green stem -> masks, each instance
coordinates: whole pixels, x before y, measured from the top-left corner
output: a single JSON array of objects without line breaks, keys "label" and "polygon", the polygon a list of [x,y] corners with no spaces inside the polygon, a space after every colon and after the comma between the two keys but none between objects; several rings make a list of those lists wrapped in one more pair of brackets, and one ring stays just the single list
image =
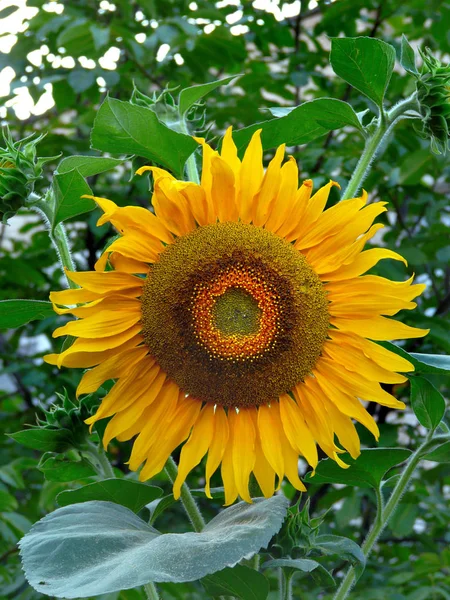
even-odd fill
[{"label": "green stem", "polygon": [[159,600],[159,595],[157,591],[156,586],[151,582],[148,583],[143,586],[148,600]]},{"label": "green stem", "polygon": [[[191,493],[189,488],[185,482],[181,488],[181,500],[186,513],[188,516],[192,524],[195,531],[198,532],[202,531],[205,526],[205,522],[194,498]],[[165,471],[173,485],[178,473],[178,470],[175,461],[170,456],[165,466]]]},{"label": "green stem", "polygon": [[33,202],[30,207],[38,212],[43,218],[48,228],[50,238],[55,248],[64,274],[70,288],[75,289],[79,287],[67,277],[65,270],[73,271],[77,270],[72,259],[68,240],[63,223],[59,223],[53,228],[52,224],[53,220],[53,209],[49,201],[41,199]]},{"label": "green stem", "polygon": [[[342,200],[348,199],[356,196],[369,172],[370,166],[395,124],[403,118],[417,118],[420,116],[418,112],[418,105],[416,91],[411,96],[399,103],[386,113],[383,109],[380,112],[375,131],[372,136],[367,138],[365,147],[360,159],[342,196]],[[414,111],[413,115],[410,111]]]},{"label": "green stem", "polygon": [[103,449],[99,446],[90,441],[86,441],[86,450],[84,450],[84,454],[94,467],[100,476],[106,479],[116,478],[112,467]]},{"label": "green stem", "polygon": [[[399,479],[384,509],[382,503],[381,493],[378,489],[377,495],[378,505],[377,516],[362,546],[362,549],[367,559],[370,554],[373,547],[380,535],[388,524],[390,519],[395,511],[401,498],[409,485],[413,474],[420,461],[433,445],[439,442],[449,439],[449,435],[436,436],[433,440],[432,436],[433,432],[430,432],[425,441],[414,453],[409,460],[405,469]],[[350,592],[355,580],[355,572],[353,567],[350,567],[345,576],[333,600],[345,600]]]},{"label": "green stem", "polygon": [[[194,151],[187,160],[186,164],[186,168],[188,180],[199,185],[200,181],[195,155]],[[184,117],[180,119],[180,123],[179,128],[181,132],[187,135],[191,135],[187,126]]]}]

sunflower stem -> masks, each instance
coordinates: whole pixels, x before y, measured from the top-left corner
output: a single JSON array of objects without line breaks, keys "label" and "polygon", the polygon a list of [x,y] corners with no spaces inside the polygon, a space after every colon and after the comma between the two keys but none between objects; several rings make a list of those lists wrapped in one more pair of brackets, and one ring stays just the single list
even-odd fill
[{"label": "sunflower stem", "polygon": [[419,108],[416,91],[411,96],[400,102],[387,112],[383,109],[380,110],[380,115],[376,123],[376,128],[373,134],[367,138],[365,147],[360,159],[342,196],[342,200],[348,199],[356,196],[366,178],[369,173],[371,164],[376,157],[391,131],[397,122],[405,118],[420,118]]},{"label": "sunflower stem", "polygon": [[51,203],[43,199],[38,200],[34,200],[30,207],[37,212],[43,219],[49,233],[49,236],[56,250],[62,270],[70,288],[75,289],[79,287],[67,277],[66,270],[72,271],[76,270],[71,254],[67,235],[63,224],[59,223],[54,227],[52,226],[53,218],[53,209]]},{"label": "sunflower stem", "polygon": [[[181,501],[188,517],[192,524],[195,531],[198,532],[202,531],[205,526],[205,521],[189,488],[186,483],[183,483],[181,490]],[[178,473],[178,469],[176,464],[171,455],[166,463],[164,470],[173,485]]]},{"label": "sunflower stem", "polygon": [[99,475],[105,479],[115,478],[114,471],[103,449],[99,446],[95,444],[88,440],[86,443],[86,449],[82,452],[85,456],[91,463],[96,470]]},{"label": "sunflower stem", "polygon": [[[198,170],[195,156],[195,152],[190,155],[190,156],[187,160],[186,165],[186,169],[188,180],[194,183],[198,184],[200,183],[200,179]],[[179,128],[181,132],[187,135],[191,135],[188,128],[185,118],[181,118],[180,121]]]},{"label": "sunflower stem", "polygon": [[[429,450],[438,443],[449,439],[449,435],[441,435],[433,438],[433,432],[430,432],[422,445],[413,453],[408,462],[384,508],[383,507],[381,491],[377,492],[378,509],[376,518],[361,548],[366,558],[369,556],[377,540],[389,522],[411,481],[412,476],[420,461]],[[348,596],[355,582],[355,570],[350,566],[333,600],[345,600]]]},{"label": "sunflower stem", "polygon": [[147,600],[159,600],[159,595],[157,590],[156,587],[153,582],[150,582],[144,585],[145,594],[146,593]]}]

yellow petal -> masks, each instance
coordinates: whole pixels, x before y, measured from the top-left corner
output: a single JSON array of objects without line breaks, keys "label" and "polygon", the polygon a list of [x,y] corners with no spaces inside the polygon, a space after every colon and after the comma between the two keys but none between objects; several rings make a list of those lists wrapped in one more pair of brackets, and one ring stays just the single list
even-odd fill
[{"label": "yellow petal", "polygon": [[106,360],[96,367],[85,372],[77,388],[76,396],[94,392],[106,381],[124,376],[139,362],[147,355],[148,351],[147,347],[138,347],[133,349],[111,357]]},{"label": "yellow petal", "polygon": [[407,378],[394,372],[390,369],[383,368],[369,358],[367,358],[361,350],[355,350],[351,345],[341,344],[327,340],[324,345],[323,352],[330,358],[336,361],[349,370],[357,372],[363,375],[368,379],[373,381],[396,384],[407,382]]},{"label": "yellow petal", "polygon": [[322,213],[327,203],[330,191],[333,186],[340,188],[338,183],[330,180],[330,182],[324,186],[321,187],[309,200],[306,206],[306,208],[301,220],[295,224],[295,229],[289,234],[290,239],[298,239],[303,237],[307,231],[311,229],[313,223],[318,220],[319,217]]},{"label": "yellow petal", "polygon": [[203,226],[215,222],[214,210],[209,206],[205,192],[205,191],[201,186],[194,184],[190,184],[180,191],[180,192],[185,198],[193,215],[195,220],[199,226]]},{"label": "yellow petal", "polygon": [[284,461],[280,438],[280,433],[282,426],[279,411],[279,406],[278,402],[273,402],[271,406],[265,405],[261,405],[258,409],[258,427],[262,450],[266,459],[281,481],[284,475]]},{"label": "yellow petal", "polygon": [[342,266],[333,272],[329,273],[323,275],[322,279],[330,281],[339,281],[354,278],[360,276],[374,266],[381,260],[387,258],[403,262],[407,267],[407,261],[399,254],[391,250],[380,248],[372,248],[361,253],[351,262]]},{"label": "yellow petal", "polygon": [[50,292],[49,298],[52,303],[65,306],[70,305],[83,303],[101,299],[103,297],[99,294],[85,289],[80,288],[78,289],[70,289],[59,291],[54,292]]},{"label": "yellow petal", "polygon": [[167,375],[160,370],[152,383],[144,379],[140,378],[140,389],[136,394],[131,405],[118,411],[108,423],[105,429],[103,440],[104,449],[106,449],[111,440],[126,431],[135,424],[139,422],[144,411],[148,407],[154,402],[160,392]]},{"label": "yellow petal", "polygon": [[242,499],[250,503],[252,502],[248,488],[250,475],[253,469],[255,462],[255,440],[256,432],[250,412],[257,410],[253,408],[249,409],[241,408],[238,413],[231,409],[228,414],[230,428],[233,430],[232,442],[233,448],[232,454],[234,477],[237,490]]},{"label": "yellow petal", "polygon": [[223,408],[217,404],[214,416],[214,434],[209,448],[205,473],[205,492],[208,498],[212,498],[210,488],[210,479],[219,466],[228,443],[229,433],[228,418]]},{"label": "yellow petal", "polygon": [[[233,454],[233,438],[234,432],[228,420],[229,430],[228,428],[229,433],[228,442],[225,447],[221,465],[221,474],[224,486],[225,500],[225,506],[232,505],[238,496],[238,492],[235,480]],[[227,418],[229,419],[229,414]]]},{"label": "yellow petal", "polygon": [[238,210],[236,200],[235,180],[234,173],[230,166],[220,156],[214,156],[211,161],[212,186],[211,195],[215,212],[220,222],[231,221],[237,221],[238,217]]},{"label": "yellow petal", "polygon": [[252,220],[254,225],[259,226],[264,226],[267,220],[269,215],[272,211],[272,207],[279,190],[281,181],[281,164],[283,160],[285,152],[285,144],[282,144],[277,150],[274,157],[270,162],[266,171],[259,191],[253,204],[252,213]]},{"label": "yellow petal", "polygon": [[131,470],[135,471],[146,458],[149,453],[150,449],[160,436],[160,427],[171,419],[171,415],[175,412],[180,394],[180,388],[173,382],[166,379],[158,395],[148,409],[146,409],[138,423],[138,428],[136,432],[139,434],[134,443],[129,461],[129,466]]},{"label": "yellow petal", "polygon": [[359,400],[349,393],[346,393],[330,382],[325,369],[323,373],[315,368],[314,375],[319,385],[322,389],[327,399],[335,405],[338,410],[349,417],[354,419],[366,427],[374,436],[378,441],[379,435],[379,430],[377,425],[373,418],[362,405]]},{"label": "yellow petal", "polygon": [[304,180],[296,195],[294,205],[291,211],[286,213],[286,215],[280,227],[276,231],[277,235],[285,238],[289,241],[297,240],[297,229],[303,218],[313,189],[313,182],[309,178],[308,180]]},{"label": "yellow petal", "polygon": [[[64,366],[72,368],[88,368],[99,364],[111,357],[136,347],[144,341],[141,335],[135,335],[130,339],[117,347],[101,351],[73,351],[69,354],[50,354],[43,357],[45,362],[57,366]],[[75,344],[80,340],[76,340]]]},{"label": "yellow petal", "polygon": [[308,229],[304,230],[304,234],[299,237],[293,246],[298,249],[303,249],[314,246],[323,242],[323,240],[336,234],[351,221],[358,212],[367,202],[367,195],[364,191],[362,197],[345,200],[340,202],[322,213],[319,217]]},{"label": "yellow petal", "polygon": [[265,225],[266,229],[275,232],[281,227],[284,222],[288,222],[295,206],[298,184],[298,168],[296,160],[290,155],[288,161],[281,167],[280,174],[280,184],[278,193],[273,202],[272,207]]},{"label": "yellow petal", "polygon": [[[262,448],[260,435],[257,434],[255,442],[255,463],[253,469],[253,473],[263,494],[267,498],[273,496],[275,489],[275,472],[267,460]],[[280,488],[281,479],[278,486]],[[283,477],[284,475],[284,469],[283,471]],[[280,449],[282,451],[281,446]],[[284,464],[284,457],[283,462]]]},{"label": "yellow petal", "polygon": [[361,350],[366,356],[385,369],[398,372],[409,372],[414,371],[414,366],[406,359],[384,348],[378,344],[365,339],[353,333],[330,329],[329,336],[339,344],[343,343]]},{"label": "yellow petal", "polygon": [[111,271],[109,272],[74,272],[66,271],[67,277],[82,287],[97,294],[103,294],[117,292],[122,293],[122,290],[129,289],[135,289],[142,288],[145,281],[144,279],[125,273]]},{"label": "yellow petal", "polygon": [[114,267],[114,270],[132,274],[148,274],[149,270],[149,266],[141,261],[126,257],[121,254],[117,252],[112,252],[109,256],[109,260],[110,264]]},{"label": "yellow petal", "polygon": [[382,405],[400,409],[405,408],[405,404],[381,388],[377,382],[368,381],[361,375],[355,372],[347,370],[346,368],[325,357],[321,357],[320,361],[316,366],[317,370],[322,369],[322,375],[325,369],[330,381],[343,391],[352,393],[362,400],[370,401],[374,401]]},{"label": "yellow petal", "polygon": [[318,462],[318,457],[317,448],[313,437],[307,426],[299,408],[293,399],[284,393],[279,400],[281,420],[285,434],[289,441],[291,446],[296,450],[298,454],[302,454],[310,465],[315,468]]},{"label": "yellow petal", "polygon": [[238,179],[239,173],[240,173],[241,163],[240,159],[238,157],[237,149],[232,136],[232,127],[230,126],[226,131],[222,143],[221,153],[221,157],[226,161],[233,171],[235,175],[235,179]]},{"label": "yellow petal", "polygon": [[186,199],[177,189],[176,184],[167,178],[163,178],[155,181],[152,203],[156,214],[168,230],[178,236],[184,235],[195,229],[195,221]]},{"label": "yellow petal", "polygon": [[104,310],[83,319],[72,321],[61,327],[56,329],[53,333],[53,337],[59,337],[65,335],[70,335],[85,338],[92,338],[96,339],[114,336],[132,328],[141,318],[141,314],[136,312],[114,311]]},{"label": "yellow petal", "polygon": [[99,420],[113,415],[114,413],[125,409],[136,402],[143,392],[147,390],[153,384],[161,370],[160,368],[151,357],[147,357],[142,361],[123,377],[119,378],[108,393],[103,399],[95,414],[85,421],[87,425],[92,425]]},{"label": "yellow petal", "polygon": [[261,129],[258,129],[253,135],[248,145],[243,158],[240,174],[240,195],[239,216],[244,223],[249,223],[252,218],[254,198],[258,192],[262,182],[264,174],[263,165],[263,154],[261,140]]},{"label": "yellow petal", "polygon": [[340,318],[334,317],[330,319],[330,323],[342,331],[349,331],[368,338],[377,341],[423,337],[429,333],[429,329],[423,329],[412,327],[398,321],[381,316],[375,316],[368,319],[360,319]]},{"label": "yellow petal", "polygon": [[173,243],[173,238],[167,229],[157,217],[147,209],[141,207],[133,206],[120,207],[109,200],[93,196],[85,196],[93,199],[105,213],[98,221],[96,225],[100,226],[109,221],[120,233],[126,233],[131,228],[136,228],[141,230],[145,233],[161,240],[167,243]]},{"label": "yellow petal", "polygon": [[181,487],[190,471],[199,463],[208,450],[210,446],[213,434],[214,412],[214,404],[206,404],[202,410],[197,420],[192,429],[191,435],[182,448],[178,468],[178,473],[173,488],[173,492],[175,499],[179,499],[181,492]]},{"label": "yellow petal", "polygon": [[149,479],[161,471],[173,450],[177,447],[187,438],[199,415],[202,403],[198,400],[188,397],[184,397],[179,401],[177,409],[172,419],[167,425],[165,433],[152,448],[144,466],[140,473],[139,478],[142,481]]}]

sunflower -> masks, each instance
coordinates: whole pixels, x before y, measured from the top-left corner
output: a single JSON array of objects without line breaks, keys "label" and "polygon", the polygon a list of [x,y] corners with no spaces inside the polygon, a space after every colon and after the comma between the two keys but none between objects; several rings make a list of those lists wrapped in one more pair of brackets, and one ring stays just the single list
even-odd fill
[{"label": "sunflower", "polygon": [[360,422],[378,439],[378,427],[361,402],[370,400],[394,409],[405,405],[382,388],[380,382],[395,384],[407,381],[401,373],[414,370],[409,362],[379,345],[375,341],[424,336],[427,332],[388,318],[402,309],[412,309],[424,286],[363,274],[384,258],[406,262],[399,254],[384,248],[364,249],[365,244],[384,225],[372,223],[386,209],[384,201],[367,204],[367,193],[325,209],[333,180],[313,193],[312,180],[305,180],[299,188],[297,162],[291,157],[283,164],[285,146],[280,146],[264,172],[260,131],[254,133],[241,162],[229,128],[224,138],[220,154],[198,137],[204,151],[201,184],[179,181],[163,169],[145,166],[137,174],[151,171],[154,179],[153,212],[136,206],[120,207],[106,198],[93,198],[104,213],[97,224],[111,223],[121,235],[101,255],[94,272],[66,273],[79,288],[51,293],[56,313],[78,317],[53,332],[55,337],[69,335],[78,338],[67,350],[46,356],[48,364],[86,369],[78,387],[77,395],[93,393],[107,380],[115,382],[87,424],[109,418],[103,438],[105,449],[113,438],[134,441],[128,465],[145,481],[161,471],[170,454],[183,443],[174,490],[176,499],[189,472],[206,456],[205,491],[210,498],[210,478],[220,466],[227,505],[239,496],[250,503],[249,480],[253,473],[265,497],[272,496],[285,476],[297,490],[305,490],[298,474],[299,455],[314,469],[318,461],[317,446],[343,467],[347,466],[338,455],[345,450],[355,459],[361,451],[353,420]]}]

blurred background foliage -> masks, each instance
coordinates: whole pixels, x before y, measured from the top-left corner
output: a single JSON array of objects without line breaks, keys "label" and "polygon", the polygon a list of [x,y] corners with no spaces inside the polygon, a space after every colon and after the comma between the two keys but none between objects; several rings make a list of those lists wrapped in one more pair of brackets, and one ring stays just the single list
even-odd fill
[{"label": "blurred background foliage", "polygon": [[[0,54],[1,118],[17,139],[34,132],[48,134],[38,149],[42,156],[89,154],[89,133],[104,94],[128,101],[135,86],[146,95],[242,73],[240,80],[209,95],[192,123],[212,140],[219,139],[228,125],[240,128],[270,118],[269,107],[291,107],[315,98],[332,97],[349,101],[358,113],[367,109],[369,101],[333,74],[328,61],[330,37],[364,35],[383,39],[399,49],[402,33],[414,46],[429,47],[445,61],[450,51],[450,3],[437,0],[353,0],[285,2],[281,0],[222,1],[145,0],[9,1],[0,2],[0,43],[5,52]],[[56,494],[94,479],[60,469],[38,470],[39,453],[29,450],[4,435],[36,422],[36,415],[56,399],[55,391],[65,388],[72,399],[80,373],[44,365],[40,356],[59,343],[50,340],[57,316],[0,335],[0,598],[24,600],[42,597],[27,586],[20,569],[16,543],[35,521],[56,508]],[[450,171],[448,160],[430,153],[429,144],[413,134],[410,122],[404,120],[374,166],[365,186],[372,200],[387,200],[389,212],[381,217],[386,226],[376,242],[397,250],[409,260],[408,269],[398,262],[377,267],[376,273],[401,280],[415,272],[418,281],[429,284],[416,312],[404,318],[410,324],[431,329],[429,337],[407,342],[406,350],[439,354],[450,353],[450,328],[447,318],[450,301],[449,189]],[[351,597],[357,600],[430,600],[450,597],[449,505],[450,491],[449,454],[443,453],[438,462],[426,462],[404,498],[392,522],[383,535]],[[47,300],[49,292],[64,286],[54,250],[38,215],[22,210],[0,231],[0,299],[27,298]],[[341,485],[310,485],[312,516],[328,511],[320,532],[344,535],[361,544],[374,517],[375,503],[372,490]],[[320,185],[330,177],[345,184],[363,149],[363,139],[352,130],[339,130],[304,146],[288,149],[298,159],[301,175]],[[97,196],[106,196],[121,204],[149,205],[146,178],[132,177],[131,165],[126,164],[88,179]],[[108,227],[95,227],[99,215],[96,210],[66,223],[78,269],[90,269],[112,233]],[[380,446],[415,448],[424,431],[409,410],[401,414],[379,406],[373,407],[382,431]],[[413,91],[414,80],[397,65],[386,98],[392,104]],[[206,598],[201,584],[161,584],[163,599]],[[308,600],[332,597],[332,588],[322,589],[305,576],[295,580],[294,597]],[[158,517],[156,526],[163,532],[185,529],[184,517],[177,503]],[[127,475],[128,445],[115,443],[110,449],[114,466]],[[336,556],[320,559],[339,578],[347,565]],[[144,598],[143,592],[136,590],[101,597],[105,600]],[[208,515],[216,514],[222,501],[201,503]],[[191,475],[192,488],[203,486],[200,471]],[[170,486],[162,474],[156,481],[168,494]],[[395,386],[398,397],[407,396],[407,387]],[[370,436],[360,431],[366,446],[375,445]],[[58,162],[46,166],[49,178]],[[11,26],[24,21],[15,36]],[[429,376],[440,387],[444,382],[435,376]],[[206,127],[202,123],[202,110],[206,110]],[[276,590],[275,575],[267,574]],[[333,191],[332,203],[338,201],[338,193]],[[294,497],[293,490],[286,487],[287,496]]]}]

